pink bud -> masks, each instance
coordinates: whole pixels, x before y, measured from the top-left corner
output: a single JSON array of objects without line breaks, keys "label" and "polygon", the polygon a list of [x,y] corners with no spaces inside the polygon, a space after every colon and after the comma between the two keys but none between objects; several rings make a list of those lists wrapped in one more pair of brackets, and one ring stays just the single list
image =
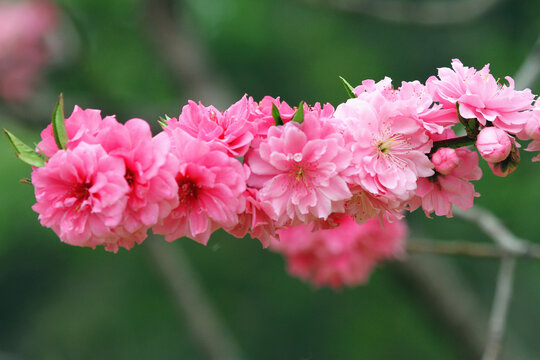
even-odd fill
[{"label": "pink bud", "polygon": [[486,127],[481,130],[477,137],[476,146],[483,159],[490,163],[497,163],[506,159],[510,153],[512,147],[512,143],[507,133],[503,130],[496,127]]},{"label": "pink bud", "polygon": [[512,144],[510,154],[507,158],[500,162],[494,163],[487,162],[492,171],[495,176],[505,177],[509,174],[515,171],[519,163],[520,159],[520,154],[518,149],[515,144]]},{"label": "pink bud", "polygon": [[459,164],[459,158],[455,150],[451,148],[441,148],[434,153],[432,157],[432,162],[435,166],[435,170],[441,174],[445,175],[449,175]]}]

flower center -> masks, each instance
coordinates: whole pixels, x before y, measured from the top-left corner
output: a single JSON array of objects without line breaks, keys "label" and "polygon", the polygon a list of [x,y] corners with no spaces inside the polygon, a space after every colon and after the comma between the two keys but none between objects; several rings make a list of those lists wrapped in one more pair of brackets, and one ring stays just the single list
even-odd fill
[{"label": "flower center", "polygon": [[135,182],[135,178],[136,178],[135,174],[130,168],[126,169],[125,179],[130,187],[131,188]]},{"label": "flower center", "polygon": [[188,178],[183,177],[177,179],[178,188],[178,192],[180,203],[184,203],[193,201],[193,200],[197,199],[199,189],[196,184],[192,180]]},{"label": "flower center", "polygon": [[76,199],[75,204],[75,209],[78,213],[79,212],[85,200],[86,200],[90,197],[90,193],[89,190],[92,186],[92,184],[88,182],[83,182],[85,183],[74,184],[71,190],[71,197],[75,198]]}]

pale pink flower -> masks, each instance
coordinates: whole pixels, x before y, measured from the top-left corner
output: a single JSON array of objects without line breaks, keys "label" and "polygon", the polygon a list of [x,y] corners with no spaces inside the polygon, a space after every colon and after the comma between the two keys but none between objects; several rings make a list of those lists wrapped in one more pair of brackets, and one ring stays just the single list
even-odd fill
[{"label": "pale pink flower", "polygon": [[108,155],[100,145],[91,145],[82,142],[72,150],[56,152],[49,160],[44,167],[34,169],[32,177],[37,203],[32,207],[39,215],[39,219],[42,225],[53,229],[63,242],[73,245],[94,247],[98,245],[105,245],[107,249],[117,249],[116,236],[112,233],[112,229],[120,224],[128,198],[129,185],[125,179],[125,168],[122,159]]},{"label": "pale pink flower", "polygon": [[418,186],[415,192],[416,195],[409,201],[410,210],[413,211],[421,206],[428,217],[434,212],[438,216],[452,217],[452,205],[456,205],[463,210],[467,210],[473,206],[474,198],[481,195],[474,191],[474,186],[469,182],[472,180],[478,180],[482,177],[482,172],[478,165],[478,154],[465,148],[458,148],[455,151],[459,159],[459,165],[447,174],[437,173],[430,178],[418,178]]},{"label": "pale pink flower", "polygon": [[378,219],[371,219],[363,225],[358,225],[352,218],[345,216],[338,220],[339,225],[333,229],[313,231],[313,225],[300,225],[277,231],[279,235],[280,241],[272,241],[272,249],[282,254],[286,259],[289,273],[313,284],[318,287],[323,286],[330,286],[334,288],[339,288],[345,285],[350,286],[361,284],[366,282],[374,266],[384,259],[390,259],[402,256],[404,252],[404,244],[408,229],[403,221],[397,221],[390,222],[386,220],[381,224]]},{"label": "pale pink flower", "polygon": [[459,157],[455,149],[449,148],[439,148],[432,156],[432,163],[434,164],[435,170],[439,173],[443,175],[447,175],[451,173],[459,164]]},{"label": "pale pink flower", "polygon": [[512,143],[508,135],[504,130],[494,127],[486,127],[481,130],[477,137],[476,144],[476,148],[484,160],[490,163],[495,163],[500,162],[507,158],[510,153],[512,147]]},{"label": "pale pink flower", "polygon": [[446,108],[455,108],[459,103],[459,114],[466,119],[478,119],[479,123],[485,126],[488,121],[497,127],[514,134],[521,131],[528,118],[527,111],[531,109],[534,96],[529,89],[518,91],[514,89],[514,80],[510,77],[506,77],[507,85],[501,85],[490,73],[489,64],[484,66],[479,72],[473,68],[465,67],[459,60],[455,59],[452,62],[452,69],[446,68],[439,68],[438,77],[430,77],[427,82],[428,89],[433,93],[433,98]]},{"label": "pale pink flower", "polygon": [[177,119],[173,118],[167,121],[167,127],[171,130],[178,128],[182,129],[192,136],[208,142],[214,142],[222,146],[232,156],[243,156],[248,149],[254,136],[256,129],[254,125],[251,121],[251,113],[255,111],[256,105],[250,97],[245,96],[223,113],[212,106],[206,107],[200,103],[198,104],[190,100],[187,105],[183,107],[182,112]]},{"label": "pale pink flower", "polygon": [[[523,132],[518,135],[520,139],[527,140],[531,139],[533,140],[526,149],[526,151],[540,151],[540,106],[537,105],[534,110],[530,112],[530,117],[524,128]],[[534,157],[533,157],[532,161],[540,161],[540,154]]]},{"label": "pale pink flower", "polygon": [[415,119],[424,126],[424,128],[430,132],[441,133],[444,129],[454,125],[458,122],[457,114],[455,109],[443,109],[442,105],[434,104],[432,95],[427,90],[426,86],[417,81],[409,82],[402,82],[400,87],[395,90],[392,84],[392,80],[387,77],[376,83],[372,80],[364,80],[361,85],[354,88],[354,93],[360,98],[379,107],[385,101],[396,103],[396,108],[410,117]]},{"label": "pale pink flower", "polygon": [[390,204],[397,200],[402,202],[408,200],[415,190],[418,177],[425,177],[433,175],[433,166],[426,154],[430,151],[432,143],[421,123],[416,120],[414,116],[402,111],[395,102],[384,101],[381,94],[374,94],[368,103],[361,98],[349,99],[346,103],[339,105],[335,113],[335,122],[340,126],[347,145],[354,156],[351,163],[346,172],[350,184],[357,185],[364,191],[375,197],[385,197]]},{"label": "pale pink flower", "polygon": [[[103,120],[109,121],[114,120],[114,116],[108,116],[102,119],[100,110],[88,109],[84,110],[75,105],[72,115],[65,119],[66,131],[69,139],[66,145],[66,149],[73,149],[81,142],[97,144],[96,136],[104,125]],[[55,141],[51,123],[41,133],[41,140],[37,145],[37,150],[47,157],[51,157],[59,150]]]},{"label": "pale pink flower", "polygon": [[55,29],[58,19],[58,9],[54,3],[43,0],[36,1],[0,2],[0,96],[9,101],[23,101],[32,95],[40,73],[44,66],[50,61],[50,49],[46,44],[45,40]]},{"label": "pale pink flower", "polygon": [[301,124],[290,121],[281,126],[270,127],[267,138],[257,143],[246,155],[245,161],[252,171],[248,181],[249,186],[259,189],[260,201],[269,203],[273,210],[273,218],[279,226],[291,223],[306,222],[319,218],[326,219],[332,212],[344,212],[344,203],[351,195],[342,173],[350,164],[350,154],[344,146],[343,137],[327,120],[334,110],[329,104],[322,108],[317,104],[312,108],[304,106],[304,120]]},{"label": "pale pink flower", "polygon": [[224,152],[221,147],[217,148],[202,140],[193,137],[181,129],[178,128],[167,132],[171,139],[171,152],[179,160],[179,166],[175,177],[178,187],[178,197],[179,205],[157,225],[153,227],[155,233],[165,235],[166,241],[173,241],[182,236],[186,236],[201,243],[206,244],[212,232],[221,227],[230,229],[238,223],[238,214],[244,212],[245,204],[243,194],[246,189],[245,174],[241,163]]}]

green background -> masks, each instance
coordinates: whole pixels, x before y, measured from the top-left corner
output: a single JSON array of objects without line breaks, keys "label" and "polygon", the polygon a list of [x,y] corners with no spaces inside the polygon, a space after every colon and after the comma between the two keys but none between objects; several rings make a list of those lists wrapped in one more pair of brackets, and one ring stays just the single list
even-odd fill
[{"label": "green background", "polygon": [[[304,101],[341,103],[346,95],[337,77],[342,75],[355,85],[368,78],[378,80],[388,75],[397,83],[416,79],[423,81],[457,57],[466,65],[478,68],[489,62],[496,78],[514,74],[524,61],[540,33],[540,1],[500,1],[484,15],[468,22],[437,26],[394,23],[359,14],[347,13],[314,2],[286,0],[192,0],[173,3],[173,17],[187,26],[213,70],[230,84],[233,100],[247,93],[257,99],[267,95],[278,96],[292,104]],[[29,177],[30,169],[17,160],[4,137],[0,144],[0,356],[9,359],[206,359],[205,353],[195,342],[184,313],[179,311],[145,244],[116,254],[62,244],[51,230],[42,228],[30,206],[34,203],[32,187],[17,181]],[[262,249],[258,241],[215,233],[207,248],[185,238],[168,245],[172,254],[183,250],[212,305],[247,359],[470,359],[479,358],[460,330],[449,325],[417,280],[401,263],[385,263],[375,271],[367,285],[344,290],[317,289],[287,275],[280,255]],[[32,126],[15,116],[0,114],[1,124],[29,143],[37,142],[54,104],[54,94],[65,93],[67,115],[76,103],[84,108],[98,108],[122,121],[139,116],[153,123],[164,113],[175,116],[191,96],[190,87],[174,79],[162,56],[169,50],[157,47],[148,2],[132,0],[67,0],[59,2],[66,13],[61,33],[66,40],[66,56],[46,72],[47,84],[40,89],[51,105],[33,113]],[[474,185],[482,195],[475,203],[494,211],[516,235],[539,243],[540,166],[531,163],[532,154],[522,151],[522,164],[515,173],[504,179],[493,176],[483,163],[484,178]],[[518,265],[503,358],[520,360],[515,351],[530,359],[540,358],[540,310],[540,262],[522,260]],[[485,315],[491,307],[498,263],[492,260],[454,258],[447,261]],[[412,235],[445,240],[490,241],[474,227],[458,219],[428,219],[418,211],[407,217]],[[488,324],[479,322],[480,329],[486,329]]]}]

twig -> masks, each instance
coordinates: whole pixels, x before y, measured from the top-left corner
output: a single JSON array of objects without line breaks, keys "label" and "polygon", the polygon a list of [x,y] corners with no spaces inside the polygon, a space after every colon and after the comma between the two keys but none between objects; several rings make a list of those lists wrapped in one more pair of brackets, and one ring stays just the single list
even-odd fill
[{"label": "twig", "polygon": [[441,255],[452,255],[487,258],[502,258],[510,255],[521,256],[528,258],[540,259],[540,246],[533,244],[528,245],[526,252],[514,253],[497,245],[482,243],[476,243],[461,241],[440,241],[420,239],[409,239],[406,246],[407,252],[411,253]]},{"label": "twig", "polygon": [[450,1],[425,1],[421,2],[388,0],[310,0],[310,2],[331,6],[343,11],[359,13],[377,18],[386,21],[436,26],[439,25],[448,25],[462,23],[470,21],[482,16],[490,10],[500,0],[472,0]]},{"label": "twig", "polygon": [[489,211],[477,206],[465,211],[464,211],[454,206],[454,214],[475,224],[487,235],[502,248],[516,255],[527,254],[530,246],[527,241],[519,238],[514,235],[503,225],[502,221]]},{"label": "twig", "polygon": [[162,239],[152,237],[146,241],[150,256],[175,300],[175,305],[183,314],[194,338],[203,352],[211,359],[218,360],[238,360],[243,358],[238,347],[227,329],[221,321],[210,303],[208,297],[200,286],[193,273],[188,261],[180,247],[165,243]]},{"label": "twig", "polygon": [[505,331],[507,314],[512,294],[512,288],[516,261],[515,257],[507,257],[502,259],[497,282],[496,291],[491,314],[488,337],[482,360],[497,360],[500,353],[503,336]]}]

